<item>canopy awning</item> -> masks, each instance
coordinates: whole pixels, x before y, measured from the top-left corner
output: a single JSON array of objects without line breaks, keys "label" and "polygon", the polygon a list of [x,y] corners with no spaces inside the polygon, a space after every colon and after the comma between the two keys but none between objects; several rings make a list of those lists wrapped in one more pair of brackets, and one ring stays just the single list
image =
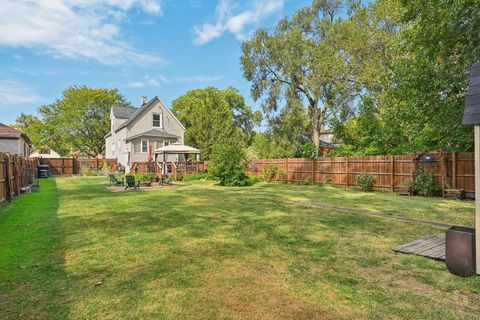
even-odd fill
[{"label": "canopy awning", "polygon": [[154,151],[155,154],[200,154],[201,152],[200,150],[189,146],[177,144],[173,144],[159,148],[155,150]]}]

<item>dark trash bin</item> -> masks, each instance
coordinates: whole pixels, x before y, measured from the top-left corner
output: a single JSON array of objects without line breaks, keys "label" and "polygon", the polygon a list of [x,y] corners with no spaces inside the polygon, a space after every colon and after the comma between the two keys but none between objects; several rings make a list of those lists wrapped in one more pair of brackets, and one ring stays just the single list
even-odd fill
[{"label": "dark trash bin", "polygon": [[460,276],[465,277],[474,275],[476,272],[476,263],[475,240],[475,229],[457,226],[453,226],[446,231],[446,237],[445,260],[447,268],[451,273]]},{"label": "dark trash bin", "polygon": [[51,171],[49,165],[38,165],[38,177],[41,178],[47,178],[51,175]]}]

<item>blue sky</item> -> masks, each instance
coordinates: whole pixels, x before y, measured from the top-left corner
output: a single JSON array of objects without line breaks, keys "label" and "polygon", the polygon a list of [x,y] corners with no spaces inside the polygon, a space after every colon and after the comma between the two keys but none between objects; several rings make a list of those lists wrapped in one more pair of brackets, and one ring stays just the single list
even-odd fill
[{"label": "blue sky", "polygon": [[258,27],[273,27],[278,19],[285,15],[291,15],[296,9],[310,4],[310,0],[89,0],[40,0],[34,1],[0,0],[0,123],[12,124],[20,113],[35,113],[38,106],[49,103],[61,96],[62,90],[71,85],[86,85],[96,87],[117,88],[137,107],[141,96],[153,97],[157,95],[169,105],[171,101],[189,90],[213,85],[222,88],[234,86],[246,97],[249,104],[258,108],[249,95],[250,84],[243,78],[239,60],[241,54],[240,45]]}]

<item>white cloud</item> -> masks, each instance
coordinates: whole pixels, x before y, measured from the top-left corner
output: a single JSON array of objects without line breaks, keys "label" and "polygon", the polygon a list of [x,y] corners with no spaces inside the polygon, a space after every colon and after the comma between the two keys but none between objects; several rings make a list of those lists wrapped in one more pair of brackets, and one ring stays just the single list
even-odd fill
[{"label": "white cloud", "polygon": [[137,8],[149,14],[162,15],[160,2],[153,0],[42,0],[34,1],[22,0],[20,1],[1,1],[0,10],[0,46],[17,47],[25,47],[57,57],[77,58],[96,61],[103,64],[112,65],[128,62],[140,63],[161,62],[160,58],[137,50],[121,39],[120,24],[129,9]]},{"label": "white cloud", "polygon": [[0,79],[0,108],[8,108],[16,105],[40,103],[44,100],[36,94],[31,88],[24,84],[13,80],[5,79]]},{"label": "white cloud", "polygon": [[142,88],[146,85],[144,84],[146,83],[139,81],[135,82],[130,82],[126,84],[127,87],[132,88]]},{"label": "white cloud", "polygon": [[161,75],[153,77],[148,75],[147,75],[143,77],[142,81],[135,81],[127,83],[126,86],[132,88],[143,88],[147,86],[154,87],[160,87],[162,83],[169,83],[168,79],[165,77]]},{"label": "white cloud", "polygon": [[284,2],[284,0],[261,0],[253,1],[248,9],[241,10],[238,12],[239,5],[227,0],[220,0],[217,5],[215,13],[215,23],[205,22],[204,24],[194,27],[194,33],[197,35],[193,42],[196,45],[201,45],[209,42],[216,38],[220,37],[223,33],[228,32],[235,34],[238,39],[244,39],[244,30],[248,25],[258,23],[263,20],[282,10]]},{"label": "white cloud", "polygon": [[175,79],[178,82],[215,82],[224,79],[224,77],[222,76],[189,76],[185,77],[179,77]]}]

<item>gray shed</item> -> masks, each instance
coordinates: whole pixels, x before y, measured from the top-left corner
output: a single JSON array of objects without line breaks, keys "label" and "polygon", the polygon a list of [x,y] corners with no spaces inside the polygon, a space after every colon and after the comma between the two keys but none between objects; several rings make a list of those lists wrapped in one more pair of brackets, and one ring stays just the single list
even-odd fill
[{"label": "gray shed", "polygon": [[470,75],[470,79],[469,88],[467,96],[465,109],[463,119],[463,124],[470,125],[480,125],[480,61],[472,65]]}]

